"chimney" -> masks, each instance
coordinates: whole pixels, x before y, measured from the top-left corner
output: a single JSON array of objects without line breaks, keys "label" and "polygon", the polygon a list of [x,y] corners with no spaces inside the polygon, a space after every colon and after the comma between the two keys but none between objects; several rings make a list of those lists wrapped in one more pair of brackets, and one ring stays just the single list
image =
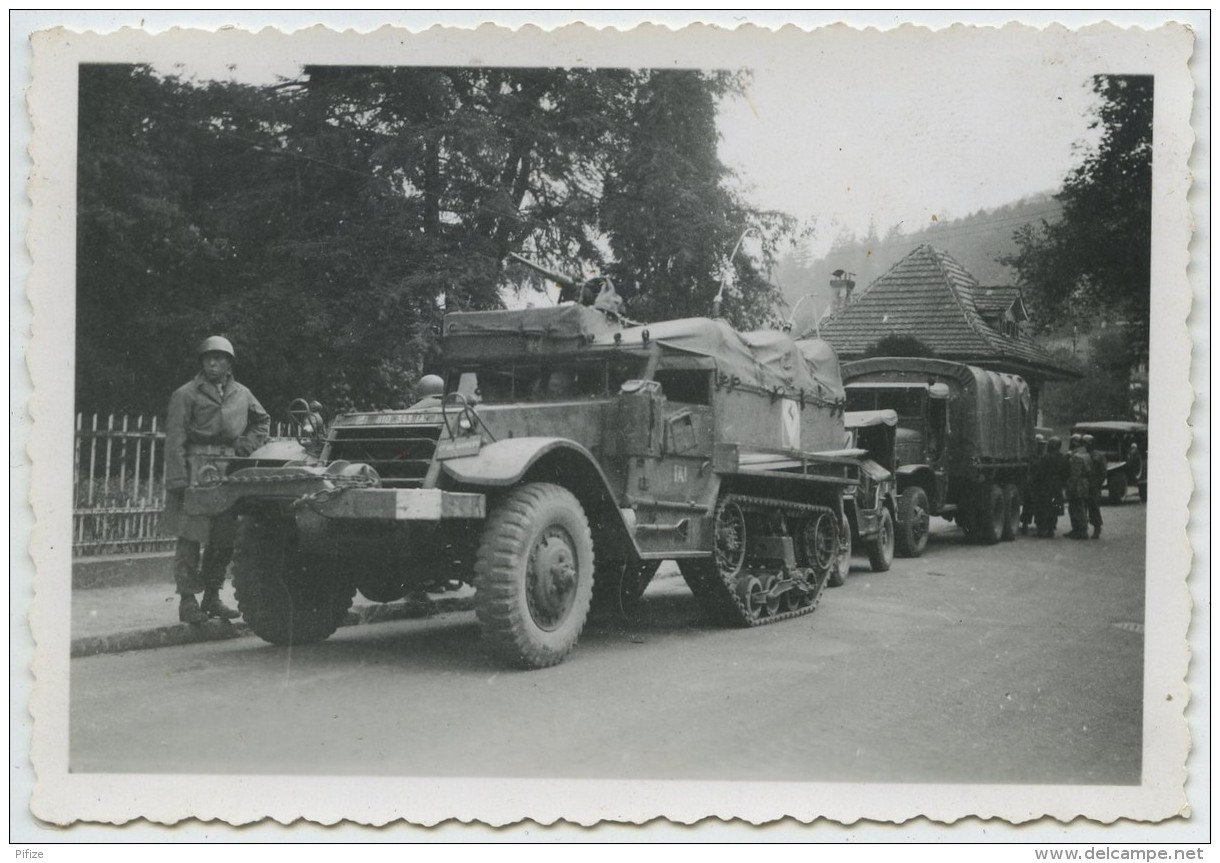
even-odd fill
[{"label": "chimney", "polygon": [[851,293],[855,286],[854,278],[855,274],[839,269],[832,272],[832,278],[829,283],[834,293],[832,308],[833,312],[837,313],[848,305],[851,301]]}]

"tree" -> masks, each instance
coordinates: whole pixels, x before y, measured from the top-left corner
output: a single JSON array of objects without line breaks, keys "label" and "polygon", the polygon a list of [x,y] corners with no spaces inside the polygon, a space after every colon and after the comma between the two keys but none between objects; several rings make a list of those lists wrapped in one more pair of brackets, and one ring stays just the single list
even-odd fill
[{"label": "tree", "polygon": [[931,347],[914,336],[903,334],[892,333],[882,337],[862,352],[862,357],[914,357],[931,358],[936,356]]},{"label": "tree", "polygon": [[[637,84],[624,138],[605,175],[598,227],[609,240],[613,258],[606,270],[630,302],[630,315],[647,320],[709,315],[722,281],[728,284],[722,314],[740,328],[747,329],[778,322],[775,310],[782,296],[766,275],[775,264],[778,244],[792,233],[795,223],[790,217],[748,208],[732,187],[733,173],[720,161],[717,151],[716,100],[740,91],[743,81],[740,75],[685,70],[648,72]],[[740,241],[754,244],[758,259],[742,252],[728,260]]]},{"label": "tree", "polygon": [[1019,251],[998,260],[1015,268],[1034,301],[1037,318],[1044,325],[1067,318],[1126,322],[1129,331],[1128,364],[1147,352],[1150,295],[1153,84],[1152,76],[1098,75],[1090,83],[1100,101],[1089,127],[1098,131],[1099,139],[1067,177],[1057,199],[1063,206],[1062,219],[1053,223],[1046,220],[1023,226],[1013,235]]},{"label": "tree", "polygon": [[[1067,427],[1082,421],[1132,418],[1130,402],[1128,338],[1121,330],[1109,328],[1090,339],[1089,357],[1083,368],[1084,375],[1081,379],[1069,382],[1051,382],[1046,385],[1040,399],[1040,406],[1048,423],[1056,427]],[[1068,349],[1059,349],[1056,353],[1069,363],[1077,360]]]},{"label": "tree", "polygon": [[[743,205],[716,153],[715,100],[735,87],[733,75],[622,69],[306,67],[298,79],[258,87],[224,83],[193,84],[140,67],[92,66],[81,68],[78,246],[78,404],[84,408],[160,411],[170,391],[194,369],[191,346],[209,332],[230,336],[238,350],[238,374],[277,416],[294,396],[315,396],[330,408],[400,406],[412,402],[414,381],[437,364],[441,317],[446,311],[495,308],[517,274],[503,271],[508,251],[523,251],[566,271],[612,270],[617,283],[636,289],[644,314],[708,313],[724,258],[748,226],[762,247],[733,259],[732,274],[741,294],[726,302],[727,315],[740,324],[757,324],[770,312],[773,290],[764,275],[786,221]],[[642,205],[654,219],[644,224],[632,216]]]}]

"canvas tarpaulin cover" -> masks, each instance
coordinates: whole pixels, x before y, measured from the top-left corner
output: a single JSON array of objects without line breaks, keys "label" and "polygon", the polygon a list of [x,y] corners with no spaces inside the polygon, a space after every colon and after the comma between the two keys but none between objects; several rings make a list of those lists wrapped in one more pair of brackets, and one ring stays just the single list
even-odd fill
[{"label": "canvas tarpaulin cover", "polygon": [[991,461],[1015,461],[1031,458],[1033,450],[1033,422],[1032,401],[1028,385],[1022,377],[938,359],[881,357],[844,363],[844,376],[849,387],[858,383],[928,384],[940,380],[950,386],[952,409],[950,427],[955,459]]},{"label": "canvas tarpaulin cover", "polygon": [[455,363],[545,355],[565,356],[608,349],[646,351],[651,345],[711,357],[720,373],[742,384],[793,395],[800,393],[838,403],[845,399],[837,355],[829,344],[815,339],[795,341],[786,333],[769,330],[741,333],[719,319],[689,318],[625,327],[615,318],[593,308],[574,304],[550,308],[453,313],[445,316],[443,328],[446,362]]},{"label": "canvas tarpaulin cover", "polygon": [[[621,336],[622,345],[643,344],[644,334],[664,347],[711,357],[720,373],[765,390],[779,389],[791,395],[798,391],[833,402],[843,401],[844,395],[837,356],[827,343],[816,340],[795,341],[786,333],[768,330],[740,333],[723,321],[704,318],[686,318],[633,327],[623,330]],[[614,337],[597,336],[597,343],[611,343]]]}]

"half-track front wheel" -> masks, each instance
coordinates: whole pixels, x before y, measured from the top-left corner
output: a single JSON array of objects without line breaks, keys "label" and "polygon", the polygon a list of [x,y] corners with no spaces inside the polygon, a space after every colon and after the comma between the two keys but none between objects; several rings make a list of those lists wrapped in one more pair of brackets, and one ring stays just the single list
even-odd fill
[{"label": "half-track front wheel", "polygon": [[291,518],[256,513],[243,517],[239,525],[233,560],[233,576],[238,607],[246,623],[255,634],[272,644],[297,645],[320,641],[329,637],[343,620],[354,598],[355,587],[342,571],[338,557],[305,552],[300,549],[296,525]]},{"label": "half-track front wheel", "polygon": [[476,611],[485,641],[493,651],[511,664],[529,668],[549,667],[563,661],[575,646],[587,618],[593,590],[594,561],[592,537],[586,515],[577,498],[564,487],[548,483],[527,483],[511,490],[492,511],[483,528],[475,565]]},{"label": "half-track front wheel", "polygon": [[896,551],[899,557],[915,558],[921,556],[927,546],[930,522],[929,504],[926,492],[920,486],[911,486],[904,490],[898,501],[896,540]]},{"label": "half-track front wheel", "polygon": [[895,554],[895,533],[893,519],[888,509],[883,509],[881,513],[881,521],[878,534],[867,542],[868,557],[872,571],[877,572],[884,572],[890,569]]}]

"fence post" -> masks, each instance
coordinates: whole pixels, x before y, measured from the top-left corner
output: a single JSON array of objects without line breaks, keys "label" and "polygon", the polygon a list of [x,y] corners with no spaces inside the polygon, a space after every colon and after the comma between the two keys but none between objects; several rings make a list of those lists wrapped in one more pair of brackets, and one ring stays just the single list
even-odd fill
[{"label": "fence post", "polygon": [[74,511],[79,508],[80,484],[80,473],[81,439],[83,414],[77,413],[75,423],[73,472],[73,488],[72,493],[74,532],[78,542],[83,541],[83,519]]},{"label": "fence post", "polygon": [[90,461],[88,487],[88,502],[91,507],[94,502],[94,485],[96,458],[98,415],[94,412],[92,420],[92,430],[90,446]]}]

